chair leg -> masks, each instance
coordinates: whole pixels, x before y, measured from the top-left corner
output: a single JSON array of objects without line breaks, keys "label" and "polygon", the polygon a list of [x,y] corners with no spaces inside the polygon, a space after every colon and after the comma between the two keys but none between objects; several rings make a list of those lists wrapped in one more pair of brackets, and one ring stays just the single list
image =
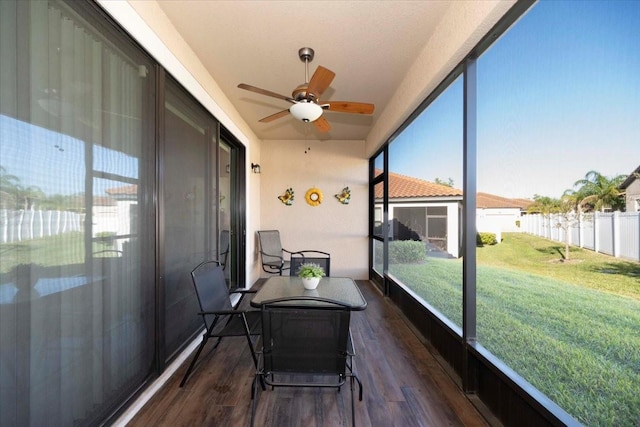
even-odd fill
[{"label": "chair leg", "polygon": [[[200,345],[197,350],[197,351],[188,368],[181,382],[179,387],[183,387],[193,368],[201,352],[206,344],[208,340],[208,334],[205,334]],[[215,344],[217,345],[219,342]]]},{"label": "chair leg", "polygon": [[[252,391],[251,395],[252,401],[252,406],[250,422],[250,426],[253,427],[255,418],[255,414],[257,403],[258,394],[257,387],[258,380],[259,374],[256,374],[253,381],[252,386]],[[261,378],[261,384],[264,386],[263,380]]]},{"label": "chair leg", "polygon": [[[253,359],[254,365],[257,370],[258,364],[258,362],[254,346],[250,336],[248,332],[245,334],[248,342],[248,345]],[[247,327],[247,331],[248,330],[248,326],[245,327]],[[245,325],[246,325],[246,321],[245,320]]]},{"label": "chair leg", "polygon": [[350,424],[354,427],[355,427],[355,415],[354,394],[354,381],[353,377],[350,377],[350,388],[351,394],[350,392],[351,402],[351,417],[352,423]]}]

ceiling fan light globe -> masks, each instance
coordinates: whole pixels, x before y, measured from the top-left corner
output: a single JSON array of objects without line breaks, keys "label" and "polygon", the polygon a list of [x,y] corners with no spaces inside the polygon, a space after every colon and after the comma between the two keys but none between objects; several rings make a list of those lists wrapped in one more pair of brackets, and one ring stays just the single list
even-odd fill
[{"label": "ceiling fan light globe", "polygon": [[290,107],[289,111],[296,119],[306,123],[315,121],[322,115],[323,109],[318,104],[311,102],[298,102]]}]

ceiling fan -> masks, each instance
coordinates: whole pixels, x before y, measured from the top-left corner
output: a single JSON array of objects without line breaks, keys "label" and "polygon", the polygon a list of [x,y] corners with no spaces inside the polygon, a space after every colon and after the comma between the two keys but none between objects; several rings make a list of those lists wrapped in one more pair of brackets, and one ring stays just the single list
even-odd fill
[{"label": "ceiling fan", "polygon": [[272,121],[290,114],[297,119],[306,123],[312,122],[319,131],[326,132],[331,129],[329,122],[322,115],[324,110],[346,113],[363,114],[372,114],[374,110],[374,104],[343,101],[321,101],[320,98],[324,92],[330,85],[336,74],[320,65],[309,80],[309,63],[313,60],[314,51],[311,47],[300,48],[298,53],[300,60],[305,63],[305,82],[294,89],[291,97],[286,96],[243,83],[239,84],[238,88],[284,100],[293,104],[290,108],[263,118],[259,121],[264,123]]}]

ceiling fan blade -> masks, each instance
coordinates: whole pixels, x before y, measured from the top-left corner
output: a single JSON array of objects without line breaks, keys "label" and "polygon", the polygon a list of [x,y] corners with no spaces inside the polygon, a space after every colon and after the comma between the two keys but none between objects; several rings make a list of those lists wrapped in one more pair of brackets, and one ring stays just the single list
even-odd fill
[{"label": "ceiling fan blade", "polygon": [[321,102],[317,102],[324,108],[330,111],[347,113],[364,114],[372,114],[374,110],[374,105],[367,103],[350,102],[344,101],[337,101]]},{"label": "ceiling fan blade", "polygon": [[261,122],[265,123],[273,121],[277,119],[285,116],[289,114],[289,110],[287,109],[288,110],[283,110],[279,112],[263,118],[258,121]]},{"label": "ceiling fan blade", "polygon": [[331,130],[331,127],[329,123],[325,118],[321,116],[316,120],[313,123],[317,129],[321,132],[327,132]]},{"label": "ceiling fan blade", "polygon": [[293,103],[296,101],[292,98],[272,92],[267,90],[252,86],[247,84],[242,83],[238,85],[238,89],[239,88],[254,92],[260,94],[280,99]]},{"label": "ceiling fan blade", "polygon": [[310,99],[309,94],[313,94],[318,99],[330,85],[335,76],[335,73],[319,65],[310,80],[307,89],[307,99]]}]

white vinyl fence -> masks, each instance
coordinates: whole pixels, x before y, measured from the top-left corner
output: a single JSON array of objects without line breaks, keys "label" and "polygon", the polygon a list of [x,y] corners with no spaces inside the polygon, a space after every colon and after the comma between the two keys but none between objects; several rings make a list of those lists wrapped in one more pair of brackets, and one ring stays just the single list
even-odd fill
[{"label": "white vinyl fence", "polygon": [[[613,256],[640,261],[640,212],[621,212],[603,213],[598,212],[591,214],[583,214],[566,218],[561,215],[544,215],[540,214],[524,215],[521,219],[521,231],[531,234],[564,243],[565,239],[565,228],[570,235],[570,244]],[[563,227],[567,221],[570,228]]]},{"label": "white vinyl fence", "polygon": [[76,231],[83,231],[84,214],[69,211],[37,210],[14,210],[2,209],[0,212],[0,243],[10,243],[62,234],[67,232]]}]

